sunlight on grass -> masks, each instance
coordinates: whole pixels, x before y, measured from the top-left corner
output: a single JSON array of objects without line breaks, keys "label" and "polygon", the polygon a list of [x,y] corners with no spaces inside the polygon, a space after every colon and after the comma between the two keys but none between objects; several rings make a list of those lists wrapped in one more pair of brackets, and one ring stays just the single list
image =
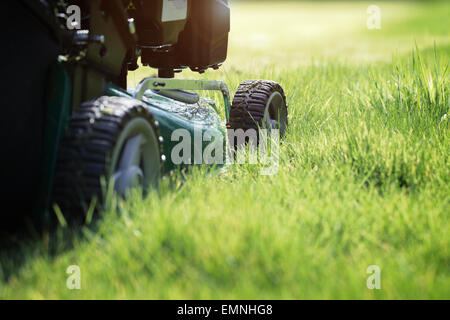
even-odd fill
[{"label": "sunlight on grass", "polygon": [[[0,253],[0,298],[75,298],[226,299],[386,299],[450,299],[450,218],[448,208],[450,201],[450,134],[448,118],[450,98],[449,73],[450,41],[446,25],[449,9],[448,3],[416,4],[382,2],[382,31],[365,30],[365,3],[351,2],[343,4],[330,3],[272,4],[233,4],[229,59],[220,72],[208,72],[202,76],[187,72],[178,77],[200,77],[224,79],[233,91],[242,80],[249,78],[273,79],[283,84],[289,104],[290,126],[280,151],[280,168],[276,176],[261,176],[252,165],[236,165],[217,175],[209,175],[200,167],[192,171],[183,184],[181,177],[163,181],[160,190],[143,199],[136,192],[126,201],[111,197],[120,206],[118,212],[108,210],[90,225],[73,230],[63,226],[54,234],[48,234],[21,245],[19,251]],[[79,264],[82,274],[82,291],[66,290],[66,267]],[[366,268],[374,263],[382,269],[382,290],[368,290]],[[147,68],[131,74],[130,86],[138,79],[155,72]]]},{"label": "sunlight on grass", "polygon": [[[359,63],[371,61],[390,61],[393,52],[406,53],[416,39],[422,48],[431,47],[435,39],[444,45],[449,43],[449,28],[442,25],[450,14],[450,5],[401,2],[383,2],[379,4],[381,11],[381,30],[368,30],[366,25],[367,15],[366,10],[372,2],[303,2],[285,3],[276,1],[271,3],[233,3],[232,8],[232,30],[230,36],[230,58],[225,65],[240,69],[248,69],[247,65],[255,66],[276,64],[277,67],[307,65],[313,60],[332,59],[336,61],[351,63]],[[400,28],[407,29],[399,33]]]}]

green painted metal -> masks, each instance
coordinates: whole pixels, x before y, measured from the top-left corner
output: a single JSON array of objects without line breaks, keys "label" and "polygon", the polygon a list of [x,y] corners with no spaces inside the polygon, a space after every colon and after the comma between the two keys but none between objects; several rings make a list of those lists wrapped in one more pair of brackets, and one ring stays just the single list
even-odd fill
[{"label": "green painted metal", "polygon": [[134,92],[134,96],[136,99],[140,99],[151,90],[171,90],[175,89],[186,90],[219,91],[222,93],[224,101],[226,122],[230,121],[229,120],[229,106],[230,96],[228,87],[225,82],[218,80],[206,80],[184,79],[177,79],[155,78],[150,77],[142,80],[136,88]]},{"label": "green painted metal", "polygon": [[39,206],[44,212],[48,212],[51,197],[53,189],[53,185],[59,148],[70,118],[72,99],[72,87],[69,75],[65,67],[58,63],[52,69],[50,73],[50,83],[47,87],[51,89],[48,99],[48,108],[44,138],[44,161],[42,189],[44,193],[42,202]]},{"label": "green painted metal", "polygon": [[[171,158],[172,149],[180,142],[172,140],[172,133],[178,129],[186,129],[193,138],[191,145],[192,149],[191,156],[193,162],[195,152],[203,152],[205,148],[216,141],[201,141],[201,150],[195,150],[194,137],[198,136],[202,137],[206,132],[211,130],[222,137],[223,143],[223,155],[226,156],[226,129],[220,118],[216,105],[211,99],[201,98],[197,104],[188,104],[168,98],[149,90],[144,92],[141,99],[148,107],[159,124],[160,133],[164,140],[163,145],[163,152],[166,157],[162,172],[166,174],[189,165],[175,165]],[[48,101],[48,108],[45,131],[43,175],[41,200],[39,206],[39,211],[48,214],[53,188],[58,150],[70,119],[72,107],[72,83],[65,65],[57,63],[53,68],[50,74],[50,90]],[[126,91],[110,83],[105,94],[111,96],[118,96],[134,98],[136,89]],[[217,168],[223,167],[221,163],[213,165]],[[226,115],[228,118],[228,106],[226,105]]]},{"label": "green painted metal", "polygon": [[[168,98],[151,91],[146,91],[140,98],[148,107],[159,124],[160,133],[164,140],[163,147],[163,152],[166,157],[166,161],[163,167],[163,172],[167,173],[187,166],[174,164],[171,158],[172,150],[179,142],[172,139],[173,132],[178,129],[186,129],[192,138],[191,151],[192,164],[194,164],[194,154],[203,153],[206,147],[213,143],[219,143],[216,141],[205,141],[201,138],[207,131],[222,138],[224,160],[226,155],[226,129],[219,116],[217,109],[212,101],[208,99],[202,99],[196,104],[188,104]],[[131,97],[135,96],[135,89],[130,89],[126,91],[112,84],[111,83],[107,91],[107,95],[114,96]],[[221,163],[214,164],[216,168],[222,167],[225,160]],[[196,137],[200,137],[201,144],[194,143]],[[200,145],[203,150],[197,150]]]}]

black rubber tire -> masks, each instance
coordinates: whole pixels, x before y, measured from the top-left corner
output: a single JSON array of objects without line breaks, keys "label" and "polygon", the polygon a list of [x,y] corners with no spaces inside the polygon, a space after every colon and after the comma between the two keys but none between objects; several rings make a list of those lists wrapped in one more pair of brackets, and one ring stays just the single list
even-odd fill
[{"label": "black rubber tire", "polygon": [[59,152],[55,178],[53,197],[53,204],[57,203],[65,215],[78,216],[86,212],[94,196],[99,200],[97,209],[101,207],[102,201],[102,194],[101,177],[105,177],[107,181],[108,163],[122,129],[132,120],[143,117],[153,129],[156,137],[158,137],[159,152],[160,158],[164,159],[162,151],[162,139],[159,133],[158,124],[148,109],[141,101],[129,98],[104,96],[84,103],[73,113]]},{"label": "black rubber tire", "polygon": [[[230,118],[227,127],[234,130],[241,129],[245,130],[252,129],[257,130],[263,126],[264,115],[267,102],[274,92],[278,92],[282,97],[285,110],[285,118],[284,120],[287,128],[288,123],[287,114],[288,113],[285,94],[281,86],[277,82],[266,80],[246,80],[240,84],[235,94],[230,111]],[[280,134],[282,139],[284,132]]]}]

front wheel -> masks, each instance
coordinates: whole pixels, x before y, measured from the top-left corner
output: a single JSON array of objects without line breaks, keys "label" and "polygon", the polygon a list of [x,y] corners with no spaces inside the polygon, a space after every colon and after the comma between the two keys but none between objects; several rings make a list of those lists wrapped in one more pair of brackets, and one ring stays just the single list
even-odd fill
[{"label": "front wheel", "polygon": [[235,94],[231,107],[228,128],[236,130],[239,129],[246,130],[253,129],[257,131],[261,129],[265,129],[269,130],[278,129],[281,139],[285,135],[288,123],[288,113],[285,94],[281,86],[276,82],[265,80],[247,80],[240,84]]},{"label": "front wheel", "polygon": [[162,152],[162,138],[159,134],[158,125],[149,110],[140,101],[128,98],[118,97],[102,97],[85,103],[72,115],[66,135],[61,146],[55,181],[54,196],[54,202],[62,208],[63,212],[86,211],[94,197],[103,201],[102,177],[107,184],[113,182],[115,191],[122,195],[132,188],[140,185],[145,189],[156,187],[160,177],[161,163],[164,159]]}]

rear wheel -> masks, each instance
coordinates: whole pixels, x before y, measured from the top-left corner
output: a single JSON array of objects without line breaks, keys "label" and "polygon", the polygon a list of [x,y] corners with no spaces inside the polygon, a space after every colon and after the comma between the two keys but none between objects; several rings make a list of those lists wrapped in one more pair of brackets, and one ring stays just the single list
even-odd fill
[{"label": "rear wheel", "polygon": [[104,200],[101,180],[103,176],[106,183],[113,182],[115,191],[124,196],[129,189],[141,185],[145,190],[157,186],[161,170],[161,162],[165,159],[162,153],[162,138],[159,134],[158,125],[148,109],[140,101],[132,99],[119,97],[102,97],[85,103],[72,115],[66,135],[61,146],[55,181],[54,200],[65,212],[86,211],[95,196],[100,201]]},{"label": "rear wheel", "polygon": [[267,130],[278,129],[281,137],[285,135],[288,123],[288,114],[285,94],[281,86],[276,82],[265,80],[247,80],[240,84],[235,94],[230,112],[230,119],[227,127],[234,130],[239,129],[247,130],[252,129],[257,131],[260,129],[269,129]]}]

